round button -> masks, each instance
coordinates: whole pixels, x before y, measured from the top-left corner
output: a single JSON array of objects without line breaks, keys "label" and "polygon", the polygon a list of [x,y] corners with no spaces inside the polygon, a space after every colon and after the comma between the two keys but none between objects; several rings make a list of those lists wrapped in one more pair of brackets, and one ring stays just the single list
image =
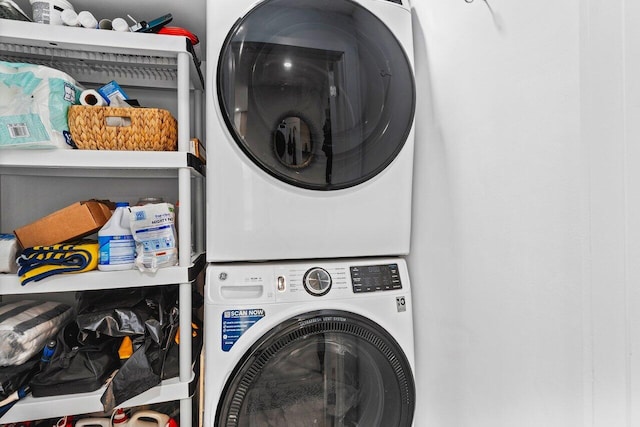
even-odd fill
[{"label": "round button", "polygon": [[325,270],[319,267],[315,267],[308,270],[304,275],[303,282],[305,288],[307,292],[314,296],[321,296],[326,294],[331,289],[332,281],[330,274]]}]

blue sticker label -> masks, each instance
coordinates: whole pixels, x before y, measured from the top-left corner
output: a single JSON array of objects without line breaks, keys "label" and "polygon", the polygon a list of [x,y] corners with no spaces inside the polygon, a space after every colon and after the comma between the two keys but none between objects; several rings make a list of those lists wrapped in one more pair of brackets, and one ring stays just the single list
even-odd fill
[{"label": "blue sticker label", "polygon": [[243,333],[265,316],[265,309],[239,309],[237,310],[227,310],[222,313],[222,350],[228,352],[238,340]]}]

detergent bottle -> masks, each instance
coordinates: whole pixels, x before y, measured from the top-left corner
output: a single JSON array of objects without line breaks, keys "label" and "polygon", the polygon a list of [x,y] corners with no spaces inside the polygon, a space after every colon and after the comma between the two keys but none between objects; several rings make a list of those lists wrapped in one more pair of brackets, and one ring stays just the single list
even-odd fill
[{"label": "detergent bottle", "polygon": [[130,417],[129,423],[127,427],[167,427],[168,425],[172,425],[172,420],[168,415],[160,413],[155,411],[149,410],[143,410],[135,413]]},{"label": "detergent bottle", "polygon": [[129,226],[129,202],[117,202],[115,211],[107,223],[98,231],[99,255],[98,269],[102,271],[124,270],[133,269],[136,255],[136,248],[134,239]]},{"label": "detergent bottle", "polygon": [[128,427],[129,420],[126,414],[123,409],[116,409],[111,418],[98,417],[90,418],[85,418],[81,419],[76,422],[75,427]]},{"label": "detergent bottle", "polygon": [[112,427],[129,427],[129,418],[125,412],[124,413],[124,409],[118,408],[111,418],[111,423]]},{"label": "detergent bottle", "polygon": [[75,427],[111,427],[111,422],[109,418],[84,418],[79,420],[75,423]]}]

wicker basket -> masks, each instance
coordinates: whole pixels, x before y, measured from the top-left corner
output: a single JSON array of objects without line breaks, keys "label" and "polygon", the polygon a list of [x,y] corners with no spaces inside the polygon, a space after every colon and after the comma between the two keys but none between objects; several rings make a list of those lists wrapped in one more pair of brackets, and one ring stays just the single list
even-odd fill
[{"label": "wicker basket", "polygon": [[134,108],[83,106],[76,105],[70,107],[68,113],[68,119],[71,136],[78,149],[109,150],[156,151],[175,151],[177,147],[177,120],[166,110],[155,108]]}]

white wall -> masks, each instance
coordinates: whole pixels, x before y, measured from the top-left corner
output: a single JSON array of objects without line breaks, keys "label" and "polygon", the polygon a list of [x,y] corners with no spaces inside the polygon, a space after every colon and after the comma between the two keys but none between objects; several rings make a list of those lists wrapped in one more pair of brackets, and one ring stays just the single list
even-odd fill
[{"label": "white wall", "polygon": [[483,0],[414,0],[415,45],[418,93],[412,251],[408,259],[414,289],[418,394],[417,426],[565,427],[584,426],[610,427],[639,425],[640,366],[632,352],[640,343],[640,290],[630,285],[640,280],[640,215],[640,173],[628,165],[640,161],[640,148],[632,141],[640,135],[640,85],[633,80],[640,75],[639,6],[623,0],[522,1],[488,0],[494,15]]}]

